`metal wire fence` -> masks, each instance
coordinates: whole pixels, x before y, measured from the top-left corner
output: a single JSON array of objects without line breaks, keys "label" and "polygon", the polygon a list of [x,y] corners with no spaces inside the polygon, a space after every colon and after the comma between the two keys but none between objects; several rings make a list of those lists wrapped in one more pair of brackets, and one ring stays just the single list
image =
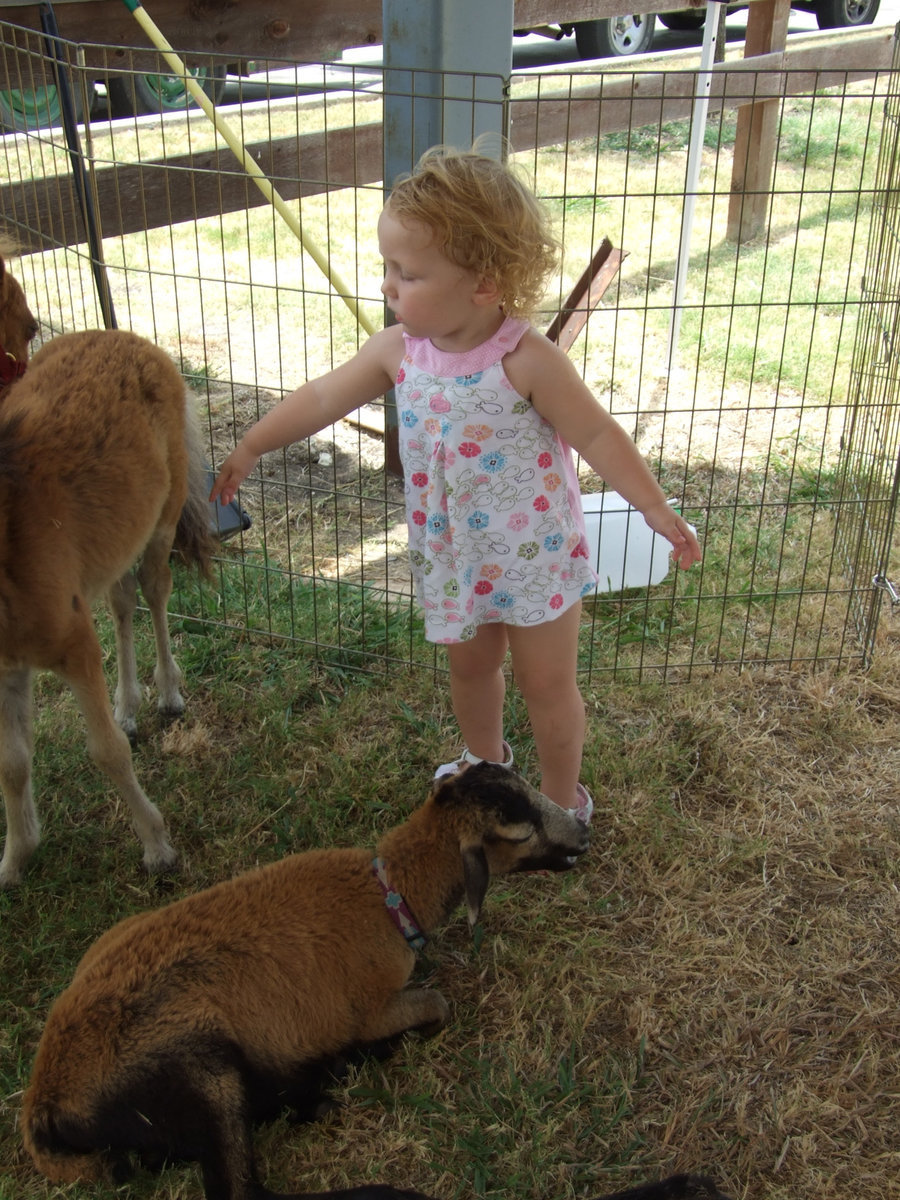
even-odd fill
[{"label": "metal wire fence", "polygon": [[[696,71],[643,72],[621,69],[516,74],[503,109],[513,155],[555,217],[566,255],[541,317],[546,327],[566,308],[604,238],[621,254],[585,307],[569,351],[592,390],[634,437],[669,494],[701,534],[705,561],[688,573],[660,570],[639,515],[610,512],[590,529],[608,544],[600,571],[609,581],[584,607],[582,677],[687,679],[693,672],[737,665],[864,663],[871,652],[892,546],[898,438],[892,368],[896,263],[884,264],[885,227],[895,218],[894,181],[884,157],[896,109],[894,72],[724,72],[709,102],[698,155],[690,154],[698,88]],[[0,24],[1,118],[16,129],[0,138],[0,221],[23,250],[16,269],[47,335],[115,322],[152,338],[178,361],[204,412],[213,469],[245,428],[285,392],[348,358],[366,336],[348,300],[375,326],[383,320],[375,223],[383,201],[382,119],[392,83],[376,65],[259,63],[249,75],[227,78],[224,58],[193,65],[242,143],[299,217],[303,244],[248,177],[201,111],[185,111],[166,76],[135,65],[128,49],[57,44],[82,122],[75,143],[55,119],[47,45],[33,33]],[[223,543],[214,587],[182,577],[171,607],[186,629],[221,625],[243,634],[295,640],[314,654],[363,670],[444,666],[423,637],[407,568],[403,484],[391,461],[391,411],[386,402],[265,460],[240,495],[251,524]],[[772,119],[772,171],[765,189],[738,188],[760,146],[742,136],[742,114],[764,109]],[[621,573],[625,555],[648,563],[643,583]],[[412,88],[439,95],[448,80],[416,78]],[[597,494],[604,484],[584,470],[582,491]],[[865,332],[874,310],[887,334]],[[878,397],[861,382],[877,373]]]}]

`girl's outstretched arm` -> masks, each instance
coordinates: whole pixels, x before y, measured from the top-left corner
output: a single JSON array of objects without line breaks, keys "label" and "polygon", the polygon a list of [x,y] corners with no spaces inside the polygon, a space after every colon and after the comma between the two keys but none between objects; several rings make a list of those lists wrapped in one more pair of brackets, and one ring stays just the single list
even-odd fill
[{"label": "girl's outstretched arm", "polygon": [[287,395],[248,430],[221,465],[210,494],[211,502],[219,498],[227,505],[234,497],[238,488],[254,468],[263,454],[308,437],[383,394],[393,386],[403,353],[401,329],[393,325],[373,335],[352,359],[325,375],[302,385]]},{"label": "girl's outstretched arm", "polygon": [[683,569],[701,560],[701,550],[696,537],[686,522],[667,502],[666,496],[629,434],[596,399],[584,383],[568,356],[557,346],[533,328],[527,332],[517,348],[504,359],[508,377],[516,390],[531,400],[537,410],[608,485],[642,513],[649,526],[672,543],[675,560]]}]

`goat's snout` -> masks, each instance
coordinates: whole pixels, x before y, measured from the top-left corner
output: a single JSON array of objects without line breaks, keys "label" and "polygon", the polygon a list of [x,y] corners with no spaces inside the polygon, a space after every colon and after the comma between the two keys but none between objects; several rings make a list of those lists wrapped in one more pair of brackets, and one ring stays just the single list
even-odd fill
[{"label": "goat's snout", "polygon": [[573,810],[564,809],[540,793],[542,845],[536,854],[521,864],[519,870],[544,869],[558,871],[568,870],[575,866],[578,858],[586,852],[590,844],[590,832],[587,824],[576,816]]}]

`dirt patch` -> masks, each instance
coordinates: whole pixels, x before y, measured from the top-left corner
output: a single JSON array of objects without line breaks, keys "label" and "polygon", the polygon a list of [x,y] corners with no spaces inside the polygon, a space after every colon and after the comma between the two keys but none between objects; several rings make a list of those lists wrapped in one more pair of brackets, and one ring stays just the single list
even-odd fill
[{"label": "dirt patch", "polygon": [[[281,452],[268,454],[241,489],[240,502],[253,524],[244,537],[244,546],[257,546],[298,573],[362,582],[407,596],[410,590],[403,479],[386,468],[385,417],[383,406],[370,405],[308,439],[292,443]],[[208,389],[212,454],[217,465],[227,456],[238,438],[282,397],[268,390],[210,382]]]}]

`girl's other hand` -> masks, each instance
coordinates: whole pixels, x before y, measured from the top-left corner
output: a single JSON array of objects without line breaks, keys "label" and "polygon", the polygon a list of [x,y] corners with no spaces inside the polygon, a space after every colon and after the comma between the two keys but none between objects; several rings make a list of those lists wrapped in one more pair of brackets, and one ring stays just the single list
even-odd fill
[{"label": "girl's other hand", "polygon": [[667,503],[652,506],[643,513],[644,519],[653,531],[667,538],[673,546],[672,555],[676,564],[683,569],[689,568],[693,563],[701,561],[702,554],[697,537],[686,521]]},{"label": "girl's other hand", "polygon": [[222,464],[214,482],[209,497],[210,502],[220,499],[223,504],[229,504],[234,498],[239,487],[258,463],[259,457],[248,453],[240,443]]}]

